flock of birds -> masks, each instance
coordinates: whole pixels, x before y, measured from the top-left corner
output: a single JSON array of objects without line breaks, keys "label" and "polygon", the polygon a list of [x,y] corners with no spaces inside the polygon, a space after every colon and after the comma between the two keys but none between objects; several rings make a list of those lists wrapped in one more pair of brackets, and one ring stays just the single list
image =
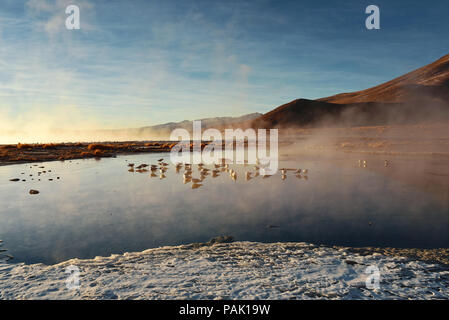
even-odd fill
[{"label": "flock of birds", "polygon": [[[175,170],[177,174],[182,173],[184,184],[192,183],[190,188],[196,189],[202,186],[202,182],[210,175],[213,179],[223,174],[228,174],[233,181],[237,181],[237,171],[230,166],[225,159],[221,159],[221,163],[214,163],[211,168],[207,168],[205,164],[201,163],[197,164],[197,171],[198,177],[194,177],[194,167],[195,165],[187,163],[175,163]],[[138,167],[133,163],[128,163],[129,170],[127,171],[142,173],[150,172],[150,177],[156,177],[159,175],[160,180],[166,178],[166,173],[169,167],[169,163],[164,162],[164,158],[160,158],[157,165],[140,164]],[[246,170],[244,174],[245,180],[248,181],[261,175],[262,179],[270,178],[272,175],[261,173],[262,168],[258,160],[256,164],[253,168],[253,170]],[[281,174],[281,179],[284,180],[287,178],[287,172],[292,171],[298,179],[308,180],[308,169],[297,169],[283,168],[279,170]],[[248,167],[247,162],[243,166]]]},{"label": "flock of birds", "polygon": [[[362,159],[358,160],[358,167],[368,168],[367,167],[367,160],[360,160]],[[384,167],[386,167],[386,168],[390,166],[390,161],[388,160],[384,160]]]}]

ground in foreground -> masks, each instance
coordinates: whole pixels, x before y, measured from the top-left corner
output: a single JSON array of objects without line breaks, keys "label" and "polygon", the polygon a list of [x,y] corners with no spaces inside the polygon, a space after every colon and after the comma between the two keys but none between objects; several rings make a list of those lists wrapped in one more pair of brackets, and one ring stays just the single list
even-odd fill
[{"label": "ground in foreground", "polygon": [[[272,243],[235,242],[225,243],[180,246],[151,249],[138,253],[128,253],[86,260],[73,259],[53,266],[0,263],[0,299],[411,299],[449,299],[449,268],[441,264],[433,264],[394,255],[385,255],[374,251],[361,254],[345,248],[333,248],[302,243]],[[365,280],[371,275],[365,273],[368,266],[376,266],[380,272],[380,289],[367,289]],[[71,265],[77,266],[79,270],[80,288],[76,290],[68,290],[66,285],[70,275],[64,272]]]}]

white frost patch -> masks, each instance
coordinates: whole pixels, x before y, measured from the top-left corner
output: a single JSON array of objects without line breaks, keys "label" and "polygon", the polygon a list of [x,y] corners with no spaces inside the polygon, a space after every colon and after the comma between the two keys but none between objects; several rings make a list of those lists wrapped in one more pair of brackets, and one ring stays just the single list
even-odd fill
[{"label": "white frost patch", "polygon": [[[0,261],[0,299],[409,299],[449,299],[449,270],[441,266],[408,259],[377,254],[361,256],[347,251],[301,243],[275,243],[267,244],[248,242],[234,242],[197,248],[192,245],[152,249],[141,252],[85,260],[73,259],[53,266],[4,263]],[[367,289],[365,283],[366,278],[365,269],[371,265],[378,266],[381,275],[379,291]],[[80,271],[80,290],[67,290],[65,267],[76,265]]]}]

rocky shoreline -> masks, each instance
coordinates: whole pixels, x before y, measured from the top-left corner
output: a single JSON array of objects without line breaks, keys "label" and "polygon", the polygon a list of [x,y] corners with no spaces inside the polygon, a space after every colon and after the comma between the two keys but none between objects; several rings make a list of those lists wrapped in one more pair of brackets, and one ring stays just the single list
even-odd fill
[{"label": "rocky shoreline", "polygon": [[99,159],[107,157],[114,157],[118,155],[124,155],[140,153],[165,152],[169,152],[174,143],[161,141],[159,142],[117,142],[95,143],[66,143],[44,144],[27,144],[7,145],[0,145],[0,166],[6,165],[38,162],[51,161],[60,161],[95,158]]}]

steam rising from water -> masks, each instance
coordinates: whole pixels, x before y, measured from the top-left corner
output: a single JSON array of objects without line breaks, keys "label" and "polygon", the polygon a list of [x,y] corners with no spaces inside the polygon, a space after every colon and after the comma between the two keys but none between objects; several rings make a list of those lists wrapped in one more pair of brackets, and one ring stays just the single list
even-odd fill
[{"label": "steam rising from water", "polygon": [[[4,110],[0,112],[0,144],[33,143],[74,142],[126,141],[165,140],[169,140],[171,132],[175,129],[180,128],[192,132],[192,121],[187,120],[176,123],[172,122],[160,125],[137,128],[119,128],[108,125],[97,116],[82,112],[77,108],[73,106],[66,106],[62,108],[45,109],[45,112],[40,109],[30,110],[24,113],[13,116]],[[237,117],[222,117],[202,119],[203,131],[208,128],[228,128],[233,126],[233,124],[247,121],[260,115],[258,112]]]}]

